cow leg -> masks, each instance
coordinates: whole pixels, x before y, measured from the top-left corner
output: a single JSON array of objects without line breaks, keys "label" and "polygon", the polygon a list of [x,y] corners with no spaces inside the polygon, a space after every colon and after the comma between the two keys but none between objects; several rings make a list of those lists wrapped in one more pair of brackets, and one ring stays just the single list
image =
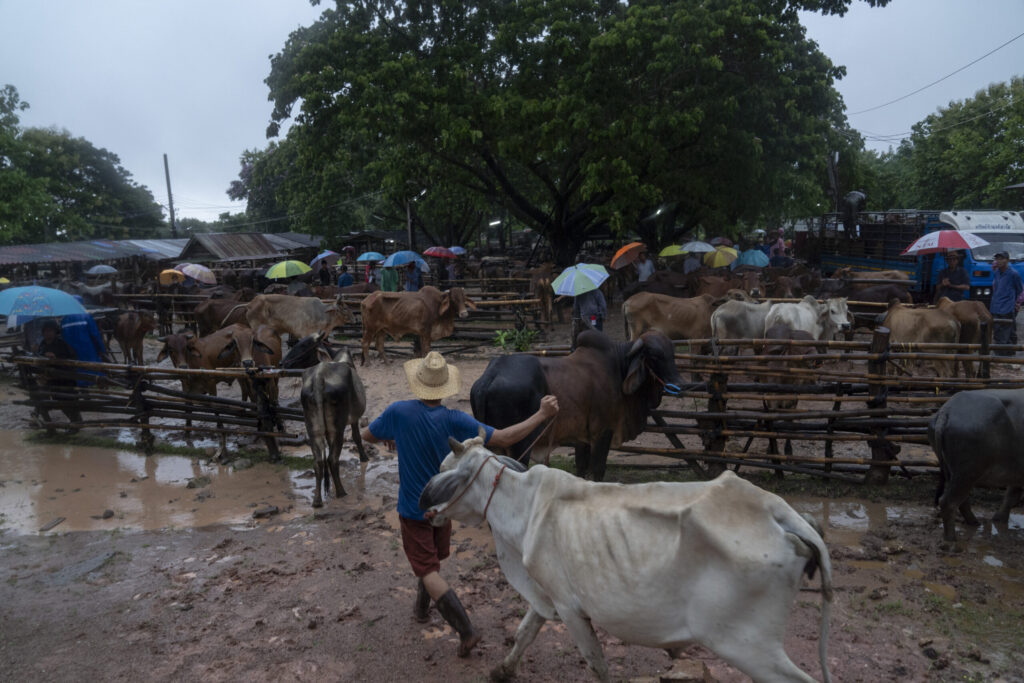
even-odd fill
[{"label": "cow leg", "polygon": [[335,497],[339,499],[348,495],[340,480],[339,461],[340,453],[343,442],[343,425],[340,433],[334,435],[330,444],[330,451],[328,463],[330,476],[333,481],[335,489]]},{"label": "cow leg", "polygon": [[612,437],[612,432],[610,431],[601,435],[591,448],[591,465],[593,472],[593,481],[598,482],[603,481],[605,476],[608,454]]},{"label": "cow leg", "polygon": [[718,641],[712,645],[703,643],[723,659],[759,683],[792,683],[796,681],[804,683],[815,683],[815,679],[795,665],[789,658],[782,647],[781,639],[765,638],[763,634],[753,633],[750,638],[728,638]]},{"label": "cow leg", "polygon": [[954,511],[959,509],[966,523],[975,527],[980,523],[971,511],[968,498],[970,490],[974,483],[973,479],[966,483],[962,478],[960,480],[952,479],[946,482],[946,487],[938,502],[944,529],[944,541],[956,541],[956,535],[954,516]]},{"label": "cow leg", "polygon": [[1011,486],[1006,489],[1003,502],[1000,508],[992,518],[992,522],[1006,523],[1012,509],[1020,500],[1023,489],[1020,487],[1015,487]]},{"label": "cow leg", "polygon": [[[324,464],[322,454],[322,447],[318,438],[311,438],[309,441],[312,454],[315,478],[314,499],[313,497],[312,507],[319,508],[323,506],[321,491],[322,484],[324,480]],[[311,436],[314,432],[310,432]]]},{"label": "cow leg", "polygon": [[507,681],[513,678],[521,658],[526,649],[535,639],[546,619],[542,616],[531,606],[516,630],[514,647],[498,666],[491,670],[490,677],[492,681]]},{"label": "cow leg", "polygon": [[590,471],[590,457],[591,449],[590,444],[581,443],[577,443],[575,447],[575,462],[576,476],[582,478],[586,478]]},{"label": "cow leg", "polygon": [[556,609],[561,617],[575,643],[591,669],[599,681],[604,682],[610,681],[607,664],[603,656],[603,652],[589,618],[575,612],[569,606],[556,605]]},{"label": "cow leg", "polygon": [[368,462],[368,457],[364,447],[359,428],[358,420],[351,423],[351,428],[353,441],[358,451],[360,462],[364,463]]},{"label": "cow leg", "polygon": [[384,332],[382,331],[377,334],[376,339],[376,346],[378,353],[379,358],[382,362],[386,363],[387,361],[385,353],[384,344]]},{"label": "cow leg", "polygon": [[367,362],[370,344],[372,337],[367,331],[365,331],[361,340],[362,352],[362,360],[361,365],[365,366]]}]

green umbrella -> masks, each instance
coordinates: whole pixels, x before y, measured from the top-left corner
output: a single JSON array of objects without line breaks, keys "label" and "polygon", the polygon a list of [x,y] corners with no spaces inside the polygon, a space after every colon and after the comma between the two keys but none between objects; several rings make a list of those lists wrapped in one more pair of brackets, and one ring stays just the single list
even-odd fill
[{"label": "green umbrella", "polygon": [[570,296],[576,296],[596,289],[610,276],[602,265],[592,264],[578,264],[564,270],[551,284],[556,294]]},{"label": "green umbrella", "polygon": [[304,274],[312,270],[309,266],[302,262],[297,260],[286,260],[273,265],[266,272],[265,277],[269,279],[281,279]]}]

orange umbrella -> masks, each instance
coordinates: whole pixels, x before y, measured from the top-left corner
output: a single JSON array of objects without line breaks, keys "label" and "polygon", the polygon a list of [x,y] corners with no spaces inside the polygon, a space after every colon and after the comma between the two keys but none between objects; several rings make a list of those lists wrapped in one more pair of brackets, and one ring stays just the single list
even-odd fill
[{"label": "orange umbrella", "polygon": [[613,269],[620,269],[634,262],[642,251],[646,251],[646,244],[639,242],[631,242],[618,250],[611,260],[610,264]]},{"label": "orange umbrella", "polygon": [[168,285],[176,283],[182,283],[185,279],[185,275],[178,270],[168,269],[161,272],[158,277],[159,283],[162,285]]}]

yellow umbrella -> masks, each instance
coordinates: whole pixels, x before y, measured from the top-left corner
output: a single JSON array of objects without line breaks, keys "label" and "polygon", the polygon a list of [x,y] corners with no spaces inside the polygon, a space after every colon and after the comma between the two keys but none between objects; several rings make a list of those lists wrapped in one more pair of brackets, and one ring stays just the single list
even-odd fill
[{"label": "yellow umbrella", "polygon": [[738,258],[738,254],[737,250],[731,247],[722,246],[718,246],[715,251],[706,253],[704,257],[704,264],[710,267],[716,268],[730,265],[734,261]]},{"label": "yellow umbrella", "polygon": [[281,279],[300,275],[311,271],[312,269],[306,263],[296,260],[287,260],[275,264],[266,271],[265,277],[269,279]]},{"label": "yellow umbrella", "polygon": [[172,269],[162,270],[158,276],[158,282],[162,285],[167,285],[184,282],[185,278],[184,274],[177,270]]},{"label": "yellow umbrella", "polygon": [[678,256],[687,253],[680,245],[673,244],[666,247],[659,252],[659,257],[665,257]]},{"label": "yellow umbrella", "polygon": [[10,282],[10,280],[8,278],[4,277],[0,277],[0,284],[9,284]]}]

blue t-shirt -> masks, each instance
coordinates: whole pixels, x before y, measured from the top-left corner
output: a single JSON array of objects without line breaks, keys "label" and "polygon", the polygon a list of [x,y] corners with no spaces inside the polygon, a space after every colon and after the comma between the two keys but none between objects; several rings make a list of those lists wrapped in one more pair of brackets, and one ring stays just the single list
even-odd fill
[{"label": "blue t-shirt", "polygon": [[1004,273],[993,267],[993,280],[992,297],[990,303],[990,310],[993,315],[1010,315],[1014,314],[1016,300],[1022,290],[1022,283],[1020,275],[1012,268],[1008,266]]},{"label": "blue t-shirt", "polygon": [[343,272],[339,277],[337,281],[337,287],[344,287],[352,285],[354,283],[354,279],[350,272]]},{"label": "blue t-shirt", "polygon": [[413,520],[424,520],[423,514],[418,503],[422,491],[431,478],[438,473],[441,463],[450,451],[448,440],[449,435],[461,441],[477,436],[481,425],[485,428],[487,441],[491,438],[495,428],[480,423],[471,416],[463,412],[449,409],[442,405],[431,407],[419,400],[407,400],[393,403],[369,425],[369,430],[378,440],[395,440],[398,455],[400,480],[397,509],[400,516]]}]

